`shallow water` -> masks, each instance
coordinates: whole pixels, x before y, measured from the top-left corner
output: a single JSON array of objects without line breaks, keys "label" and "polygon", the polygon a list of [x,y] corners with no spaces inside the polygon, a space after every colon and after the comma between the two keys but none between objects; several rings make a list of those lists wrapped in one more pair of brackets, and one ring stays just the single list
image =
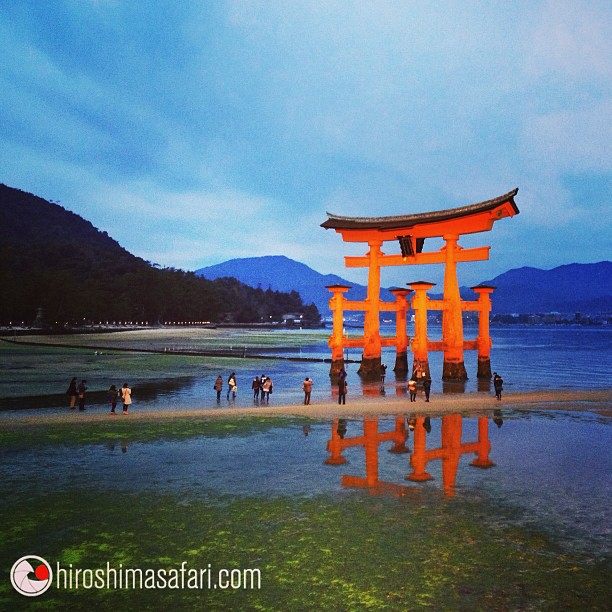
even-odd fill
[{"label": "shallow water", "polygon": [[[609,419],[586,413],[518,413],[506,411],[481,417],[444,416],[430,419],[430,433],[425,432],[426,422],[420,417],[411,432],[404,418],[375,417],[348,420],[343,440],[338,435],[338,421],[317,422],[305,427],[294,424],[251,435],[216,437],[199,436],[179,441],[162,439],[145,443],[127,437],[99,445],[73,447],[53,446],[0,452],[0,493],[9,503],[57,491],[108,491],[113,494],[148,492],[162,492],[174,495],[185,505],[194,499],[217,499],[221,496],[314,496],[322,493],[336,495],[407,495],[417,503],[449,503],[456,498],[487,501],[486,507],[503,508],[500,519],[519,526],[544,530],[568,550],[580,550],[596,557],[610,555],[610,526],[612,522],[612,460],[609,450],[612,439]],[[422,482],[407,481],[405,476],[418,474],[417,457],[428,457],[424,470],[432,478]],[[480,458],[495,464],[487,469],[474,468],[474,444],[479,441]],[[410,452],[399,454],[387,451],[404,440]],[[334,466],[325,462],[339,456],[347,462]],[[337,455],[328,444],[332,438],[338,447],[346,445]],[[418,440],[426,442],[417,452]]]},{"label": "shallow water", "polygon": [[[65,411],[66,399],[64,392],[70,372],[83,376],[85,371],[90,389],[98,392],[88,395],[88,409],[95,411],[107,410],[104,391],[113,382],[119,385],[127,378],[133,388],[134,410],[163,410],[218,407],[212,387],[217,374],[221,374],[225,384],[231,370],[236,371],[239,389],[236,399],[227,400],[224,388],[220,406],[251,408],[254,404],[250,387],[253,378],[264,373],[274,380],[274,392],[269,400],[271,404],[299,404],[302,400],[301,384],[306,375],[314,380],[312,403],[328,401],[335,391],[330,383],[328,363],[267,359],[161,356],[129,353],[96,355],[94,351],[32,348],[32,363],[28,364],[28,355],[19,346],[19,351],[1,353],[0,386],[5,398],[10,397],[15,386],[21,384],[23,389],[17,396],[28,394],[26,398],[0,399],[0,409],[39,409],[49,412]],[[530,391],[544,389],[594,389],[609,388],[612,368],[612,330],[604,327],[524,326],[500,326],[492,328],[492,367],[502,374],[506,391]],[[289,356],[311,355],[322,358],[330,357],[323,330],[297,330],[293,331],[180,330],[180,344],[172,345],[173,331],[146,330],[125,335],[107,334],[106,343],[163,348],[167,345],[182,349],[201,350],[209,346],[211,333],[215,333],[215,343],[233,347],[248,346],[247,353]],[[441,383],[442,353],[431,353],[432,393],[480,391],[491,394],[491,385],[480,386],[475,377],[476,355],[475,351],[465,351],[465,362],[470,378],[465,384],[451,386]],[[349,400],[354,395],[380,395],[378,385],[364,384],[357,374],[358,363],[348,363]],[[383,359],[389,366],[384,390],[387,395],[406,394],[406,382],[392,374],[395,357],[392,349],[384,349]],[[348,353],[349,359],[360,358],[360,353],[354,349]],[[430,333],[432,339],[439,338],[439,329],[433,327]],[[465,338],[474,336],[475,330],[467,328]],[[85,336],[77,340],[90,341]]]}]

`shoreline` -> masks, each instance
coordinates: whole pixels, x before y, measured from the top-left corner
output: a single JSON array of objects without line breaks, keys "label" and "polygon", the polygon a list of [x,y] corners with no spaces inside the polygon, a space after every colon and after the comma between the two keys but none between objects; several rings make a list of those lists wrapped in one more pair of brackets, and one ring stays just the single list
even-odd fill
[{"label": "shoreline", "polygon": [[[116,420],[141,422],[183,419],[217,419],[263,417],[296,417],[322,419],[339,417],[382,416],[405,415],[414,413],[429,414],[475,413],[499,409],[556,410],[597,413],[603,416],[612,416],[612,389],[591,391],[570,391],[548,390],[529,392],[505,393],[501,401],[497,401],[493,395],[483,396],[477,393],[433,395],[429,404],[421,399],[411,404],[405,396],[386,397],[381,401],[367,397],[347,398],[347,405],[339,405],[332,401],[313,404],[274,405],[234,408],[208,408],[145,412],[135,408],[126,416],[122,414],[119,404]],[[105,409],[103,413],[91,410],[84,412],[67,409],[65,413],[49,415],[23,416],[1,416],[0,429],[7,429],[13,426],[26,425],[81,424],[109,422],[112,418]]]}]

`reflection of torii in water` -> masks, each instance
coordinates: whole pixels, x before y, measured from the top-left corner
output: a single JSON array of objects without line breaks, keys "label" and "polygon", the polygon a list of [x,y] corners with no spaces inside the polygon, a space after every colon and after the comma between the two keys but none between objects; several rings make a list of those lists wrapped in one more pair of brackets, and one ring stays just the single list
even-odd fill
[{"label": "reflection of torii in water", "polygon": [[341,437],[339,430],[339,419],[334,420],[332,424],[332,435],[327,444],[327,450],[331,453],[324,463],[332,465],[342,465],[346,463],[346,458],[341,454],[346,447],[363,446],[365,451],[366,474],[365,478],[349,475],[342,475],[342,486],[351,487],[368,488],[372,494],[388,492],[403,496],[409,491],[416,491],[417,488],[380,481],[378,477],[378,445],[382,442],[392,441],[393,445],[388,451],[394,453],[406,453],[410,452],[405,443],[408,436],[404,417],[395,418],[395,427],[394,431],[378,432],[378,418],[371,418],[365,417],[363,423],[363,436]]},{"label": "reflection of torii in water", "polygon": [[478,456],[470,465],[481,468],[489,468],[495,465],[489,458],[491,444],[488,435],[488,419],[484,417],[478,417],[478,442],[461,443],[462,431],[462,416],[458,414],[442,416],[441,447],[437,449],[426,450],[426,439],[427,433],[423,425],[425,421],[425,417],[417,417],[414,432],[414,451],[410,460],[413,471],[407,476],[408,480],[420,482],[431,479],[430,474],[425,471],[428,462],[435,459],[441,459],[443,484],[445,494],[453,496],[457,472],[460,456],[465,453],[473,453]]},{"label": "reflection of torii in water", "polygon": [[[432,478],[425,470],[428,462],[435,459],[442,459],[443,488],[446,495],[453,496],[460,456],[465,453],[475,453],[478,457],[470,464],[475,467],[488,468],[496,465],[489,460],[490,444],[488,433],[488,418],[478,417],[478,441],[469,443],[462,443],[462,415],[445,415],[441,419],[442,425],[441,448],[426,451],[426,440],[425,417],[417,417],[414,421],[414,450],[410,462],[413,470],[406,479],[418,483]],[[394,453],[406,453],[411,452],[406,445],[408,434],[403,417],[396,417],[394,431],[378,432],[378,417],[365,417],[363,423],[363,436],[341,437],[338,431],[339,419],[333,421],[331,438],[326,445],[330,455],[324,463],[332,465],[344,465],[347,459],[341,453],[348,447],[364,446],[366,474],[366,478],[349,475],[342,475],[342,487],[368,488],[372,494],[388,492],[404,496],[407,492],[419,490],[413,487],[380,481],[378,471],[378,445],[382,442],[392,441],[393,445],[388,451]]]}]

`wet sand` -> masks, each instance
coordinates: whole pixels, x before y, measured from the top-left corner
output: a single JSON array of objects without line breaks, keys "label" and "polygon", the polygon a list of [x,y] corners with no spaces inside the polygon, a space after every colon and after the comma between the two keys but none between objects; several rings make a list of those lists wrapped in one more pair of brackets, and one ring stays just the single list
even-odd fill
[{"label": "wet sand", "polygon": [[592,391],[567,391],[549,390],[521,393],[505,393],[500,402],[494,396],[477,393],[432,395],[429,404],[420,397],[416,402],[410,403],[406,395],[396,396],[347,397],[347,405],[339,405],[331,400],[323,403],[317,402],[307,405],[273,405],[233,408],[197,409],[147,412],[134,407],[127,416],[122,414],[119,405],[117,416],[93,409],[84,413],[75,410],[60,414],[30,416],[3,414],[0,420],[0,428],[9,429],[13,426],[70,423],[80,424],[118,419],[140,422],[170,420],[187,418],[207,419],[253,417],[304,417],[318,419],[372,415],[405,415],[411,413],[439,415],[460,412],[465,414],[485,412],[497,409],[587,411],[612,417],[612,389]]}]

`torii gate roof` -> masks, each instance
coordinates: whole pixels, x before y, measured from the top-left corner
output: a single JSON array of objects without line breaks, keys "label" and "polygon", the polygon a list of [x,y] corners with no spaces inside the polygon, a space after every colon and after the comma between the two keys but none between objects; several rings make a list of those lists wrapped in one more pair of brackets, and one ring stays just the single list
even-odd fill
[{"label": "torii gate roof", "polygon": [[375,217],[351,217],[334,215],[328,212],[328,220],[320,225],[326,229],[334,229],[346,239],[351,235],[353,240],[365,239],[366,236],[378,235],[384,239],[389,240],[403,234],[411,234],[416,237],[426,237],[441,236],[447,233],[465,234],[490,230],[495,220],[520,213],[513,197],[519,192],[517,188],[507,193],[486,201],[461,207],[431,212],[397,216]]}]

